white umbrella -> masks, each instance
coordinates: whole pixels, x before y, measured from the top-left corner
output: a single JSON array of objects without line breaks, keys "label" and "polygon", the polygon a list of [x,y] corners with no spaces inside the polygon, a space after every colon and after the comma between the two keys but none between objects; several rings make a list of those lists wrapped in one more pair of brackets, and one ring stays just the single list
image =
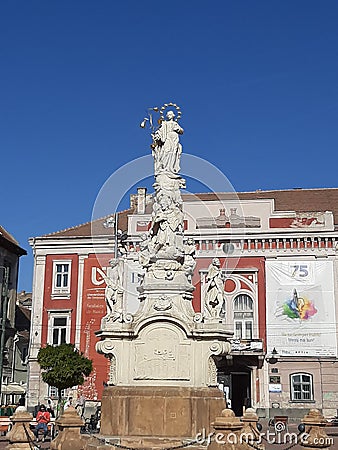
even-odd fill
[{"label": "white umbrella", "polygon": [[26,391],[26,389],[18,383],[12,382],[14,383],[10,383],[7,385],[3,384],[1,387],[1,392],[2,394],[11,395],[15,395],[24,394]]}]

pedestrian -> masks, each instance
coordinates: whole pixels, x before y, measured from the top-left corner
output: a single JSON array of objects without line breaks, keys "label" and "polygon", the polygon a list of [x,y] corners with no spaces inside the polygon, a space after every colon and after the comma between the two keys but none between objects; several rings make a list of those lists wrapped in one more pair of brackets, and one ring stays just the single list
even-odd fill
[{"label": "pedestrian", "polygon": [[47,406],[47,410],[50,414],[53,419],[55,416],[55,406],[53,400],[50,398],[48,398],[47,403],[48,403]]},{"label": "pedestrian", "polygon": [[84,413],[85,403],[85,397],[81,394],[79,398],[78,396],[76,403],[75,408],[77,411],[78,415],[82,418]]},{"label": "pedestrian", "polygon": [[25,406],[25,400],[26,402],[25,394],[21,394],[21,395],[18,402],[17,406]]},{"label": "pedestrian", "polygon": [[72,397],[69,397],[65,404],[64,405],[64,410],[68,409],[71,405],[72,407]]},{"label": "pedestrian", "polygon": [[42,429],[43,431],[43,437],[42,441],[44,442],[47,436],[48,432],[48,424],[50,421],[50,414],[46,409],[45,405],[42,404],[40,407],[36,417],[37,424],[35,428],[34,433],[36,437],[36,440],[39,441],[39,430]]},{"label": "pedestrian", "polygon": [[38,403],[38,404],[34,406],[34,411],[33,415],[35,419],[37,415],[37,414],[40,409],[40,403]]}]

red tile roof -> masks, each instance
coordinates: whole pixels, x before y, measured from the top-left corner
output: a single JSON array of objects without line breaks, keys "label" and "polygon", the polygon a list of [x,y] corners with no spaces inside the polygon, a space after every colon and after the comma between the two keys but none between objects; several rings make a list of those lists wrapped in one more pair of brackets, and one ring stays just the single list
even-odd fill
[{"label": "red tile roof", "polygon": [[6,230],[0,225],[0,235],[7,240],[12,243],[19,246],[19,244],[17,240]]},{"label": "red tile roof", "polygon": [[[44,237],[51,236],[49,237],[66,236],[86,236],[97,235],[95,236],[114,235],[114,227],[105,227],[105,223],[108,218],[113,216],[109,215],[102,218],[89,222],[63,230],[46,235]],[[118,229],[123,231],[127,230],[128,226],[128,216],[134,212],[134,209],[129,209],[118,213]]]},{"label": "red tile roof", "polygon": [[[275,190],[263,191],[259,190],[251,192],[236,192],[187,194],[182,195],[184,201],[193,200],[195,199],[204,201],[222,199],[222,200],[238,198],[244,200],[271,199],[275,199],[275,210],[280,211],[313,212],[319,212],[332,211],[334,216],[334,223],[338,226],[338,188],[321,188],[317,189],[305,189]],[[104,223],[109,216],[106,217],[47,235],[48,236],[80,236],[101,235],[112,235],[115,228],[104,227]],[[127,230],[128,216],[134,213],[134,208],[119,212],[118,224],[118,228],[124,231]]]},{"label": "red tile roof", "polygon": [[4,228],[0,225],[0,245],[4,247],[8,248],[16,254],[21,255],[25,255],[27,254],[26,250],[22,249],[19,244],[17,240]]}]

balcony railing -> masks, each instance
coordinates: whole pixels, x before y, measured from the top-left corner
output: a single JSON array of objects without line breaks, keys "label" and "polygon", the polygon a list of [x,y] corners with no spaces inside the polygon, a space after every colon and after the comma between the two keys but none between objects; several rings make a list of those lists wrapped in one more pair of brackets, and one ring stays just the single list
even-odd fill
[{"label": "balcony railing", "polygon": [[246,340],[244,339],[231,339],[230,341],[231,347],[231,351],[242,351],[259,352],[259,353],[263,352],[263,341],[259,339]]}]

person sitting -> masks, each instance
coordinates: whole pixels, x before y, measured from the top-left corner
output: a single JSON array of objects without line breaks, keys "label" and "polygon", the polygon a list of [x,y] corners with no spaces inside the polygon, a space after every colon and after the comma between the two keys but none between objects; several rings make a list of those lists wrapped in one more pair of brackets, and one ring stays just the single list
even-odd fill
[{"label": "person sitting", "polygon": [[42,429],[43,431],[43,442],[44,442],[47,436],[48,432],[48,424],[50,421],[50,414],[46,409],[45,405],[42,404],[40,407],[36,417],[37,424],[34,431],[35,436],[37,441],[39,440],[38,436],[39,434],[39,430]]},{"label": "person sitting", "polygon": [[72,396],[71,398],[70,396],[66,402],[65,401],[64,407],[64,411],[70,407],[71,406],[73,406],[72,402],[73,400]]}]

